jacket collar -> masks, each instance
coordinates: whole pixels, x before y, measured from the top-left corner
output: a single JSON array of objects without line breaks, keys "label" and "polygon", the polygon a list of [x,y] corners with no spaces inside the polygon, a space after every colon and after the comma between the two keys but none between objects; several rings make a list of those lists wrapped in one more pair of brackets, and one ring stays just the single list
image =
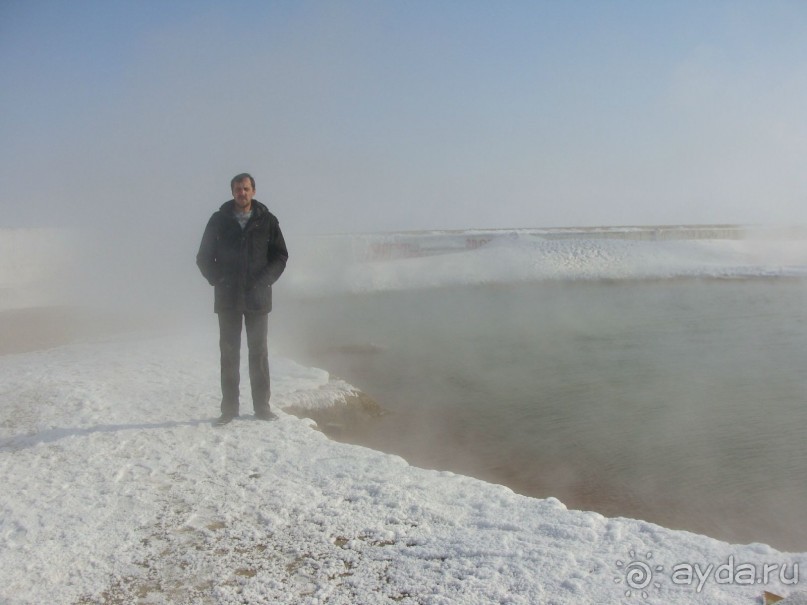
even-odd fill
[{"label": "jacket collar", "polygon": [[[257,200],[253,198],[252,203],[252,213],[253,211],[252,220],[262,218],[268,211],[267,207]],[[223,204],[220,208],[221,212],[231,217],[235,217],[235,201],[232,199]]]}]

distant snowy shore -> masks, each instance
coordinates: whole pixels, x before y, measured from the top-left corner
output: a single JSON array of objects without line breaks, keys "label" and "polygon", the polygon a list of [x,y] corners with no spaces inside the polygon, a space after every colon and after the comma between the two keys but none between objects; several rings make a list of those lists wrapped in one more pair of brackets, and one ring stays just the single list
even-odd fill
[{"label": "distant snowy shore", "polygon": [[[0,357],[0,482],[0,602],[11,605],[43,603],[305,604],[450,603],[574,604],[632,603],[736,605],[761,603],[764,591],[791,597],[781,603],[805,603],[798,587],[807,568],[807,554],[786,554],[760,544],[737,546],[636,520],[606,518],[596,513],[567,510],[559,500],[522,497],[506,488],[450,473],[416,469],[397,457],[331,441],[305,421],[283,413],[276,423],[264,423],[247,416],[220,430],[209,425],[217,410],[217,364],[214,333],[204,331],[167,337],[120,338]],[[274,403],[276,407],[331,402],[340,389],[328,387],[328,373],[274,358]]]},{"label": "distant snowy shore", "polygon": [[768,229],[726,226],[682,226],[678,227],[658,227],[430,232],[354,235],[314,236],[300,240],[304,245],[285,286],[294,292],[313,295],[336,291],[359,292],[473,284],[552,280],[603,280],[662,279],[684,277],[733,278],[742,277],[807,277],[807,231],[800,229]]},{"label": "distant snowy shore", "polygon": [[[543,280],[658,279],[685,277],[734,278],[807,276],[807,228],[776,228],[684,225],[678,226],[439,231],[330,235],[289,235],[290,268],[277,287],[293,295],[318,296],[336,292],[356,292]],[[1,229],[0,238],[0,310],[99,299],[117,304],[126,299],[145,305],[159,292],[171,291],[172,299],[181,303],[195,284],[202,284],[193,264],[195,242],[176,243],[176,250],[93,249],[93,239],[71,231],[51,229]],[[198,300],[200,292],[192,292],[193,300]]]}]

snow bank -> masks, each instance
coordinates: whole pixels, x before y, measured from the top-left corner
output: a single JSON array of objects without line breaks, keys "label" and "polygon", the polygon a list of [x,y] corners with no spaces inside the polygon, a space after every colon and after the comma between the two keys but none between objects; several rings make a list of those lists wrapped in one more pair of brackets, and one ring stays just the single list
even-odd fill
[{"label": "snow bank", "polygon": [[[269,424],[244,417],[221,429],[210,426],[218,407],[218,364],[213,333],[148,339],[124,339],[0,357],[0,482],[0,602],[10,605],[42,603],[307,604],[429,603],[595,604],[625,602],[727,605],[760,603],[763,591],[794,596],[807,562],[807,554],[785,554],[763,545],[734,546],[690,533],[673,531],[637,520],[605,518],[599,514],[567,510],[558,500],[521,497],[507,488],[448,473],[415,469],[400,458],[331,441],[304,421],[280,412],[281,420]],[[297,402],[333,398],[328,373],[273,358],[273,405],[282,408]]]},{"label": "snow bank", "polygon": [[807,239],[801,231],[779,232],[723,228],[722,229],[691,228],[677,230],[643,229],[500,231],[316,237],[299,240],[293,273],[284,278],[284,286],[299,294],[317,295],[335,291],[358,292],[476,284],[547,280],[614,279],[663,279],[681,277],[740,277],[807,276]]}]

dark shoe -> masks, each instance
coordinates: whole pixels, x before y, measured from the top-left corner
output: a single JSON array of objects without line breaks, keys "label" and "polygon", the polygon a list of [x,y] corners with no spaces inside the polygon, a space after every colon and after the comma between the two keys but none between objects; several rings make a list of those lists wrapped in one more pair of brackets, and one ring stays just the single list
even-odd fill
[{"label": "dark shoe", "polygon": [[230,423],[236,416],[228,414],[223,414],[212,424],[217,427],[226,425]]},{"label": "dark shoe", "polygon": [[271,421],[278,420],[278,416],[269,410],[259,411],[255,413],[255,418],[259,420],[267,421]]}]

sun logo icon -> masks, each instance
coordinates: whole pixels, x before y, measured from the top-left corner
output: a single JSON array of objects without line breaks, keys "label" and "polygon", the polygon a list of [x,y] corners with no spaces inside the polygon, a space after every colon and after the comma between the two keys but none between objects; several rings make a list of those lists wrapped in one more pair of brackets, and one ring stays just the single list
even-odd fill
[{"label": "sun logo icon", "polygon": [[638,559],[634,550],[629,551],[630,561],[626,563],[621,560],[616,560],[616,567],[622,572],[621,576],[614,578],[614,582],[617,584],[624,582],[627,587],[624,593],[626,597],[639,596],[645,600],[649,598],[649,594],[648,590],[651,586],[657,590],[661,589],[661,584],[653,579],[655,572],[663,572],[663,566],[659,565],[652,565],[653,552],[648,552],[644,558],[645,560]]}]

